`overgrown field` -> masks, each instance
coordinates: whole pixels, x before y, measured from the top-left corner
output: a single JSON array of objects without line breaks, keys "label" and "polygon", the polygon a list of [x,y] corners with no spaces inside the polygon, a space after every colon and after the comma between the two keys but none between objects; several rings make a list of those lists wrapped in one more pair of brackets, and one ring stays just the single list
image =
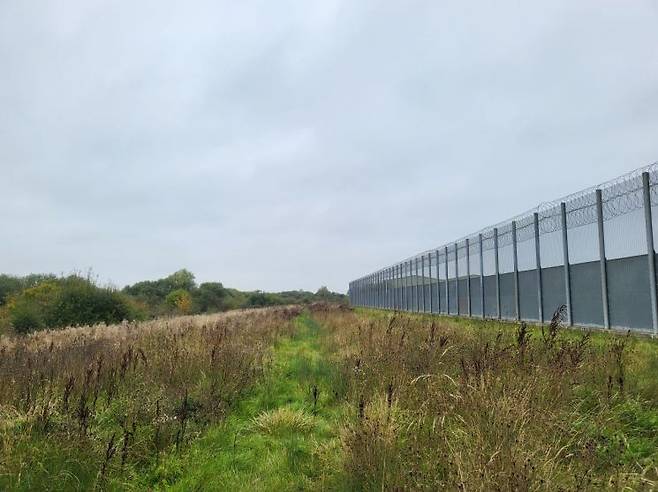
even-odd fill
[{"label": "overgrown field", "polygon": [[147,484],[162,454],[180,451],[206,428],[223,419],[269,367],[270,347],[277,338],[292,334],[292,321],[300,312],[300,308],[270,308],[260,310],[93,328],[75,328],[59,331],[40,332],[26,337],[2,338],[0,346],[0,489],[54,490],[133,487]]},{"label": "overgrown field", "polygon": [[336,383],[352,410],[341,431],[341,448],[344,471],[354,489],[465,490],[545,490],[652,489],[658,486],[658,347],[655,341],[611,334],[598,334],[561,330],[558,316],[544,331],[503,323],[370,313],[355,315],[351,313],[319,316],[333,343],[335,363],[340,366],[341,377]]},{"label": "overgrown field", "polygon": [[544,330],[511,324],[369,311],[351,311],[332,305],[312,305],[310,309],[280,308],[98,328],[82,328],[3,339],[0,343],[0,488],[30,490],[156,490],[553,490],[651,490],[658,487],[658,343],[649,339],[562,329],[558,319]]}]

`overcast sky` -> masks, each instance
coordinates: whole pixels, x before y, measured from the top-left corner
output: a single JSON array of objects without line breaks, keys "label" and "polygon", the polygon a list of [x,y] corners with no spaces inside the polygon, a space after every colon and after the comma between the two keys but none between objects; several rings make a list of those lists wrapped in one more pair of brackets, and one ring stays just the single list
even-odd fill
[{"label": "overcast sky", "polygon": [[104,281],[119,286],[189,268],[200,281],[217,280],[236,288],[273,290],[329,288],[345,292],[348,281],[417,252],[437,246],[550,200],[658,160],[658,1],[447,2],[429,1],[200,1],[0,0],[0,200],[1,210],[0,271],[18,274],[92,269]]}]

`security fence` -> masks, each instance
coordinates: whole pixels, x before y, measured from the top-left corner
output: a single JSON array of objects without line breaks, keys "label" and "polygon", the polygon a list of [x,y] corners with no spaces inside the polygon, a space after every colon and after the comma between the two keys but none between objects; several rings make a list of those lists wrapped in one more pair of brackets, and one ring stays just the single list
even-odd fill
[{"label": "security fence", "polygon": [[565,304],[567,321],[571,325],[626,329],[658,333],[658,309],[656,290],[654,231],[658,229],[658,162],[603,184],[539,206],[531,211],[448,244],[419,254],[349,283],[349,294],[352,305],[386,309],[476,317],[541,322],[549,320],[556,309]]}]

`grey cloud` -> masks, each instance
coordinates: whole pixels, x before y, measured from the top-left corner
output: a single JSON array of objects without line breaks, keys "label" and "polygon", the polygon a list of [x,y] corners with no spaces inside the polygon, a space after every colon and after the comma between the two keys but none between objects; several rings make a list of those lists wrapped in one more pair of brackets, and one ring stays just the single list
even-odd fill
[{"label": "grey cloud", "polygon": [[320,287],[345,290],[349,280],[382,265],[458,237],[536,205],[658,159],[658,35],[656,2],[450,2],[244,1],[141,2],[7,0],[0,5],[0,161],[5,239],[0,244],[1,270],[16,273],[94,268],[101,278],[120,284],[163,275],[184,265],[204,280],[216,279],[240,288],[287,289]]}]

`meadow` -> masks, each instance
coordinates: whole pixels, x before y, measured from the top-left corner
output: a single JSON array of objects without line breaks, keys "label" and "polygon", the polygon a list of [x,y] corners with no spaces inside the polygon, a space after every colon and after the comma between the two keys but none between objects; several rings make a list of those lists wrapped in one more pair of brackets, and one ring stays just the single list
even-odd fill
[{"label": "meadow", "polygon": [[658,484],[658,342],[622,334],[566,330],[559,314],[544,328],[507,323],[352,309],[330,304],[314,304],[307,307],[281,307],[96,327],[75,328],[0,339],[0,489],[16,490],[653,490]]}]

